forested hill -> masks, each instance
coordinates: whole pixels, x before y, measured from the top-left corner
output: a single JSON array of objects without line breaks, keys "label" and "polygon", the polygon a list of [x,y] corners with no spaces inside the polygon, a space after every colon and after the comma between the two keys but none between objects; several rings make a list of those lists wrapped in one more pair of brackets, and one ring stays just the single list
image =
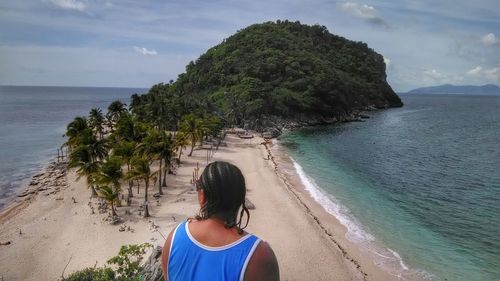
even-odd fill
[{"label": "forested hill", "polygon": [[185,73],[179,75],[177,80],[168,85],[169,90],[178,93],[192,110],[196,112],[196,108],[205,108],[212,112],[216,112],[228,122],[241,125],[248,122],[255,124],[270,117],[278,117],[285,120],[311,120],[344,119],[354,111],[369,107],[382,108],[401,106],[402,102],[386,81],[385,64],[382,56],[371,49],[364,43],[351,41],[329,33],[326,27],[317,25],[311,26],[298,22],[278,21],[251,25],[226,39],[220,44],[211,48],[194,62],[187,65]]}]

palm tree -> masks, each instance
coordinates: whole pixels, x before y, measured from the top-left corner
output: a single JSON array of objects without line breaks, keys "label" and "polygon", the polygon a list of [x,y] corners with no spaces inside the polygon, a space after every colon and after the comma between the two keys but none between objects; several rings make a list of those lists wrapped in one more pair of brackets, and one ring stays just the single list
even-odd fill
[{"label": "palm tree", "polygon": [[[119,158],[112,156],[103,161],[100,167],[96,176],[96,180],[98,184],[103,185],[109,186],[110,184],[113,189],[115,193],[119,196],[121,190],[120,181],[123,177],[123,174],[121,166],[121,162]],[[121,205],[121,200],[117,200],[117,206],[120,207]]]},{"label": "palm tree", "polygon": [[103,159],[108,155],[109,145],[107,140],[105,139],[98,139],[94,136],[92,134],[92,136],[85,140],[84,145],[88,145],[87,146],[94,161],[98,161]]},{"label": "palm tree", "polygon": [[77,176],[77,180],[84,176],[86,177],[87,181],[87,185],[92,191],[92,198],[98,195],[95,188],[96,181],[96,177],[99,170],[100,162],[98,161],[94,161],[93,157],[88,147],[84,145],[81,145],[72,150],[69,156],[68,168],[79,168],[76,170]]},{"label": "palm tree", "polygon": [[102,139],[103,138],[104,126],[105,119],[102,112],[100,108],[92,108],[89,114],[88,124],[96,136]]},{"label": "palm tree", "polygon": [[135,117],[128,113],[123,113],[119,118],[115,126],[115,130],[111,136],[112,138],[118,140],[116,142],[126,140],[128,141],[141,142],[142,140],[147,134],[149,128],[147,124],[142,123],[138,121]]},{"label": "palm tree", "polygon": [[109,186],[105,185],[99,187],[99,196],[106,200],[111,206],[112,214],[112,216],[117,216],[117,214],[114,207],[114,202],[118,199],[119,195],[117,191]]},{"label": "palm tree", "polygon": [[189,114],[189,115],[184,116],[181,122],[181,132],[182,132],[186,135],[190,142],[191,146],[191,150],[188,156],[192,156],[193,151],[197,141],[199,140],[202,135],[203,128],[202,124],[201,119],[197,117],[193,114]]},{"label": "palm tree", "polygon": [[172,159],[175,153],[171,150],[174,146],[173,138],[171,134],[164,131],[160,132],[154,129],[152,129],[142,143],[138,145],[138,152],[143,153],[151,162],[156,159],[159,160],[159,165],[158,174],[159,179],[158,184],[159,194],[163,195],[162,187],[166,185],[166,175]]},{"label": "palm tree", "polygon": [[183,147],[184,149],[189,143],[188,136],[183,132],[177,132],[174,137],[173,143],[173,147],[175,147],[178,152],[178,158],[176,159],[178,164],[180,164]]},{"label": "palm tree", "polygon": [[79,141],[84,131],[88,130],[87,118],[83,117],[75,117],[74,120],[69,123],[66,130],[65,136],[68,137],[66,144],[70,149],[72,149],[79,145]]},{"label": "palm tree", "polygon": [[[113,148],[113,155],[120,158],[122,162],[122,163],[126,164],[127,168],[127,174],[130,170],[130,163],[135,151],[135,143],[130,141],[122,140],[124,141],[119,141]],[[128,193],[127,204],[130,204],[130,200],[133,196],[132,189],[133,185],[133,181],[129,179],[128,184]]]},{"label": "palm tree", "polygon": [[120,117],[123,113],[127,112],[126,105],[120,101],[116,100],[111,103],[108,107],[108,111],[106,115],[107,120],[108,118],[108,123],[111,129],[113,130],[114,126]]},{"label": "palm tree", "polygon": [[[167,172],[170,167],[171,162],[174,155],[173,151],[172,151],[174,143],[173,144],[173,139],[172,134],[163,131],[160,135],[160,139],[159,148],[158,152],[160,160],[160,172],[161,170],[161,163],[162,159],[164,161],[163,178],[163,182],[162,182],[160,177],[160,184],[162,187],[166,187],[166,178]],[[161,191],[161,187],[159,187],[160,192]]]},{"label": "palm tree", "polygon": [[143,180],[145,184],[144,211],[144,217],[150,217],[148,206],[148,191],[150,180],[156,180],[156,173],[151,172],[149,159],[142,155],[140,156],[133,156],[131,163],[131,170],[127,173],[126,178],[130,180]]},{"label": "palm tree", "polygon": [[[106,157],[108,153],[108,145],[106,139],[97,139],[88,127],[78,132],[80,133],[78,135],[72,134],[71,144],[73,148],[70,153],[69,158],[68,168],[78,167],[77,168],[78,179],[77,180],[83,176],[87,176],[87,184],[92,190],[92,196],[97,196],[97,193],[95,189],[97,171],[100,165],[100,161]],[[81,122],[84,118],[76,120],[75,121]]]}]

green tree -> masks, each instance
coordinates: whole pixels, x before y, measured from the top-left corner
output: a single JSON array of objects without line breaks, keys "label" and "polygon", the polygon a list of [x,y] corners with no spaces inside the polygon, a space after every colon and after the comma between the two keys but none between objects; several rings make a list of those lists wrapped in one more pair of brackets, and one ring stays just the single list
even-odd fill
[{"label": "green tree", "polygon": [[190,142],[191,146],[191,148],[190,152],[187,156],[192,156],[193,151],[196,144],[199,140],[201,140],[202,135],[205,128],[203,125],[202,119],[199,118],[193,114],[190,114],[183,117],[181,122],[181,126],[180,128],[181,132],[185,134]]},{"label": "green tree", "polygon": [[175,134],[173,141],[173,146],[176,150],[178,155],[176,156],[178,157],[176,160],[179,165],[181,161],[182,152],[183,150],[189,143],[188,135],[181,131]]},{"label": "green tree", "polygon": [[150,167],[150,163],[148,158],[142,155],[137,155],[132,158],[131,165],[131,170],[126,174],[126,178],[132,180],[140,180],[144,181],[145,185],[144,209],[144,217],[150,217],[149,211],[148,204],[148,193],[149,185],[150,181],[156,179],[156,173],[152,172]]},{"label": "green tree", "polygon": [[115,125],[121,115],[127,112],[127,109],[125,104],[118,100],[116,100],[111,103],[108,107],[108,111],[106,115],[107,121],[108,119],[108,124],[110,127],[113,132],[113,130]]},{"label": "green tree", "polygon": [[105,119],[103,114],[100,108],[92,108],[89,114],[88,123],[89,127],[91,128],[95,135],[96,136],[102,139],[103,137],[104,131],[104,127]]},{"label": "green tree", "polygon": [[70,122],[67,126],[66,130],[65,135],[68,139],[66,142],[66,144],[71,150],[80,144],[80,139],[83,133],[89,129],[87,121],[88,120],[84,117],[75,117],[73,121]]},{"label": "green tree", "polygon": [[[160,160],[160,164],[163,159],[164,164],[163,175],[163,181],[162,183],[160,178],[161,185],[162,187],[166,187],[166,177],[167,173],[170,168],[171,163],[174,156],[173,148],[174,146],[174,141],[172,135],[172,134],[163,131],[160,135],[160,139],[159,148],[158,152]],[[160,166],[160,171],[162,171],[161,166],[161,164]],[[161,187],[159,189],[161,192]]]},{"label": "green tree", "polygon": [[[127,168],[127,174],[130,170],[130,166],[131,160],[134,154],[136,144],[133,142],[124,140],[122,141],[117,142],[113,148],[113,155],[120,158],[123,164],[126,164]],[[130,200],[133,196],[132,188],[133,186],[133,182],[132,180],[128,180],[128,193],[127,202],[128,206],[130,204]]]},{"label": "green tree", "polygon": [[[113,190],[113,194],[117,194],[115,200],[117,202],[117,206],[120,207],[121,205],[121,200],[119,200],[119,197],[121,189],[120,181],[123,177],[123,174],[121,166],[122,164],[121,159],[115,156],[111,156],[106,159],[102,163],[99,168],[98,172],[96,176],[96,180],[99,185],[111,186]],[[109,195],[109,192],[106,193]]]},{"label": "green tree", "polygon": [[146,136],[143,140],[137,147],[137,152],[145,156],[149,161],[151,165],[154,160],[159,160],[159,168],[157,172],[159,177],[158,185],[159,189],[159,194],[164,194],[161,187],[162,175],[162,168],[163,158],[160,157],[162,146],[161,132],[154,128],[153,128],[148,131]]},{"label": "green tree", "polygon": [[116,190],[116,189],[110,186],[104,185],[100,185],[98,190],[99,194],[100,197],[106,200],[109,204],[111,208],[112,214],[112,216],[117,216],[117,214],[114,205],[117,201],[119,197],[119,193]]},{"label": "green tree", "polygon": [[142,269],[140,265],[143,257],[147,249],[154,246],[148,243],[137,245],[136,244],[123,246],[121,247],[118,255],[108,260],[108,264],[112,266],[116,267],[116,272],[119,277],[119,280],[141,280],[138,277]]},{"label": "green tree", "polygon": [[95,161],[88,146],[84,145],[81,145],[72,150],[69,156],[68,168],[77,168],[76,172],[77,174],[77,180],[81,180],[81,177],[86,177],[87,186],[91,189],[93,198],[98,195],[95,188],[97,175],[101,162],[99,161]]}]

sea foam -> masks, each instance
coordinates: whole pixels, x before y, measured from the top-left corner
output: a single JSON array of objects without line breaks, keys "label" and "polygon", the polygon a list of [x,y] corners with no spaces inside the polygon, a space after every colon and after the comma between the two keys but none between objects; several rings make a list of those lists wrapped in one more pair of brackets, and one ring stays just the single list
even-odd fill
[{"label": "sea foam", "polygon": [[300,165],[295,160],[291,158],[296,172],[305,188],[314,200],[320,204],[328,213],[336,217],[342,225],[344,225],[347,229],[346,237],[351,241],[356,242],[372,241],[375,239],[371,234],[364,230],[360,224],[356,220],[356,219],[349,215],[349,210],[331,195],[327,196],[315,182],[312,178],[308,176]]},{"label": "sea foam", "polygon": [[350,213],[349,209],[343,205],[332,195],[326,195],[324,191],[316,184],[315,180],[307,175],[301,165],[297,163],[294,159],[290,157],[296,172],[302,183],[312,198],[322,206],[327,212],[335,217],[347,229],[346,238],[350,241],[361,245],[361,250],[369,252],[375,260],[375,264],[386,270],[392,275],[397,276],[399,280],[407,280],[406,276],[418,276],[426,280],[432,280],[431,275],[424,271],[417,272],[409,268],[403,261],[400,255],[395,251],[389,248],[383,246],[377,243],[375,237],[366,230],[363,227]]}]

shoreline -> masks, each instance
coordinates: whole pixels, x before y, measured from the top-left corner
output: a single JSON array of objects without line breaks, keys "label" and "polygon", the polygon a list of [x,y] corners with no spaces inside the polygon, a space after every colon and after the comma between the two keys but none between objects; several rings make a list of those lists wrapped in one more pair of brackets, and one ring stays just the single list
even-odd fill
[{"label": "shoreline", "polygon": [[[319,227],[334,245],[338,247],[345,257],[356,265],[361,272],[367,271],[373,273],[377,273],[377,277],[384,276],[381,280],[398,280],[419,281],[426,280],[427,272],[414,268],[410,268],[404,263],[399,254],[375,239],[370,232],[366,232],[356,219],[351,218],[339,212],[345,207],[338,202],[333,202],[325,192],[303,171],[301,166],[291,157],[278,140],[271,146],[265,149],[274,154],[273,164],[282,168],[275,168],[276,172],[306,211],[317,223]],[[382,263],[380,257],[391,262]],[[355,235],[357,239],[349,237]]]},{"label": "shoreline", "polygon": [[66,160],[57,161],[57,157],[52,157],[51,160],[48,160],[46,165],[42,165],[42,167],[30,177],[23,180],[15,194],[15,196],[0,209],[0,224],[14,216],[28,206],[41,191],[45,195],[55,194],[67,187],[66,168],[67,164]]},{"label": "shoreline", "polygon": [[[122,223],[113,226],[106,221],[106,213],[93,213],[90,206],[98,206],[97,198],[92,199],[83,179],[77,181],[73,170],[66,175],[68,184],[58,193],[46,195],[36,194],[29,200],[23,200],[17,207],[6,210],[0,211],[0,242],[11,241],[9,245],[0,245],[0,275],[9,280],[52,280],[60,278],[66,264],[65,274],[88,267],[104,265],[107,259],[117,254],[121,245],[147,242],[162,246],[164,237],[181,221],[194,215],[198,209],[195,191],[190,182],[193,170],[199,163],[202,170],[207,162],[203,148],[198,148],[192,157],[184,157],[176,175],[167,177],[167,188],[164,196],[155,204],[150,200],[152,218],[144,219],[137,215],[143,192],[135,196],[131,207],[120,207],[119,214],[123,219]],[[221,160],[236,163],[246,177],[248,190],[247,197],[257,207],[252,211],[248,230],[271,244],[278,258],[282,280],[398,280],[394,277],[376,266],[373,262],[364,258],[356,246],[345,238],[346,228],[334,217],[329,214],[309,195],[300,182],[288,178],[273,147],[264,147],[262,138],[240,139],[233,135],[228,135],[227,146],[219,148],[211,161]],[[150,187],[150,192],[155,193],[158,187]],[[127,209],[132,215],[122,214]],[[24,264],[30,264],[29,272]]]}]

